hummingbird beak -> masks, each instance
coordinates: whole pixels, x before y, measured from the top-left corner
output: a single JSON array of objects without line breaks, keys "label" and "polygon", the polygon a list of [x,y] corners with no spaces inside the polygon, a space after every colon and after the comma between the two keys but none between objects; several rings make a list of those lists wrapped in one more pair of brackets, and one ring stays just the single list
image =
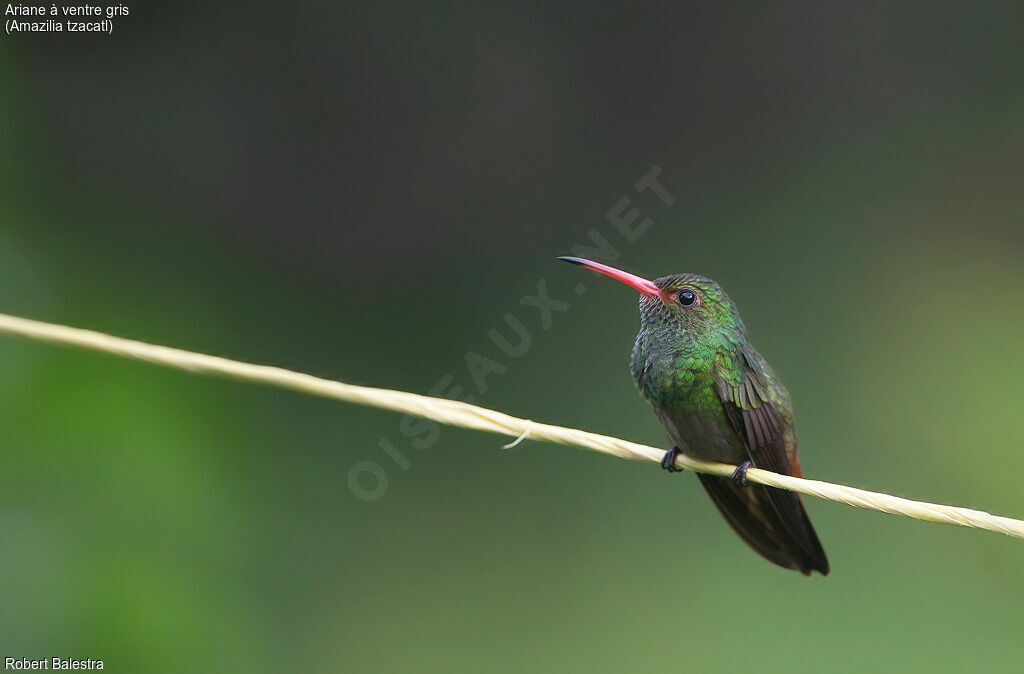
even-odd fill
[{"label": "hummingbird beak", "polygon": [[661,289],[651,281],[603,264],[576,257],[563,257],[557,259],[584,267],[608,276],[632,287],[646,295],[657,297],[661,297]]}]

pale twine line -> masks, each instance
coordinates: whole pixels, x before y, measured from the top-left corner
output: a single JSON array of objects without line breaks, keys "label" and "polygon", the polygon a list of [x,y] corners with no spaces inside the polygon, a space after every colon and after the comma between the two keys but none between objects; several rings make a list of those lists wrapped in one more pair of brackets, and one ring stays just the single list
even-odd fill
[{"label": "pale twine line", "polygon": [[[414,415],[450,425],[501,434],[521,440],[527,438],[581,447],[628,459],[661,462],[664,450],[586,431],[534,422],[466,403],[405,392],[352,385],[270,366],[258,365],[120,338],[100,333],[0,314],[0,332],[137,359],[160,365],[299,391],[305,393]],[[749,481],[790,490],[858,507],[926,521],[978,528],[1024,538],[1024,522],[971,509],[916,501],[841,485],[783,475],[751,467],[746,474]],[[700,461],[680,454],[676,460],[676,467],[723,476],[731,475],[736,466]]]},{"label": "pale twine line", "polygon": [[526,426],[522,433],[513,441],[502,446],[503,449],[511,449],[517,446],[529,436],[533,422],[529,420],[526,420]]}]

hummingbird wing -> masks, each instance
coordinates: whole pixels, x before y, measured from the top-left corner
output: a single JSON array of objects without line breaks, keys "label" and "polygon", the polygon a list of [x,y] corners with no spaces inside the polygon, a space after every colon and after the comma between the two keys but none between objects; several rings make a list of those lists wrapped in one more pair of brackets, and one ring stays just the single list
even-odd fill
[{"label": "hummingbird wing", "polygon": [[[760,368],[755,369],[754,365],[760,363],[742,352],[737,367],[727,369],[719,368],[716,372],[716,382],[719,395],[728,418],[745,443],[754,466],[790,475],[791,468],[785,430],[791,429],[792,416],[787,408],[783,414],[782,404],[788,406],[788,393],[784,397],[776,396],[778,402],[769,395],[773,382],[769,383],[770,373]],[[793,452],[795,456],[795,439]]]},{"label": "hummingbird wing", "polygon": [[[812,569],[828,574],[828,561],[798,494],[762,485],[738,486],[728,479],[701,474],[700,479],[718,507],[734,529],[751,547],[775,563],[809,573]],[[788,394],[777,380],[765,361],[756,353],[741,353],[733,367],[716,369],[716,385],[726,415],[744,443],[753,466],[784,474],[799,472],[795,451],[796,445]]]}]

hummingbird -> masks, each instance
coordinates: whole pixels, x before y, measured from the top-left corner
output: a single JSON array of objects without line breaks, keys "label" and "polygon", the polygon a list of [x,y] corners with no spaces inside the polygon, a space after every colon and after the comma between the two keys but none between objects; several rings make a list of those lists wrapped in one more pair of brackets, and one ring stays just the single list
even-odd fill
[{"label": "hummingbird", "polygon": [[638,390],[652,406],[672,445],[661,461],[662,468],[674,473],[676,456],[681,453],[702,460],[738,465],[731,478],[698,473],[698,478],[725,519],[744,542],[770,562],[809,575],[815,570],[827,576],[830,565],[798,493],[746,482],[746,472],[750,466],[802,478],[790,395],[770,366],[750,342],[735,304],[716,282],[696,274],[674,274],[651,281],[600,263],[576,257],[562,257],[558,259],[604,274],[638,290],[641,324],[632,352],[630,369]]}]

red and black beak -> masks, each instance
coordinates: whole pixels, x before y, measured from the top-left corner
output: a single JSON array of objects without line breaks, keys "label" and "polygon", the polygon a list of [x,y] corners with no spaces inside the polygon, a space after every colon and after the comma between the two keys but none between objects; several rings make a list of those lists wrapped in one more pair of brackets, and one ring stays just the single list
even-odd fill
[{"label": "red and black beak", "polygon": [[610,277],[626,284],[646,295],[654,297],[661,297],[661,289],[651,281],[618,269],[599,263],[576,257],[558,257],[559,260],[582,266]]}]

